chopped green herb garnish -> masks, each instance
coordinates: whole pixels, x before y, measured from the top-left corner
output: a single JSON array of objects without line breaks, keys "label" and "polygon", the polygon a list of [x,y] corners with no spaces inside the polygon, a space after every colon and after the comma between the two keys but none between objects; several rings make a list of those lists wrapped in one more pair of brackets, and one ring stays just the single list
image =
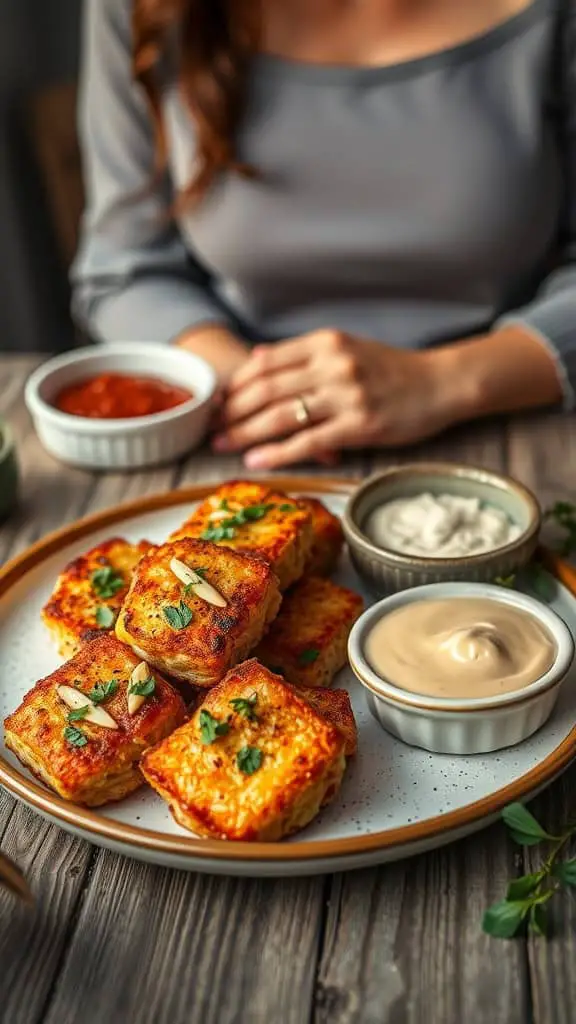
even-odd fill
[{"label": "chopped green herb garnish", "polygon": [[91,707],[91,704],[87,704],[82,707],[72,710],[68,713],[67,718],[68,722],[72,723],[84,719],[89,712]]},{"label": "chopped green herb garnish", "polygon": [[193,617],[193,613],[185,602],[181,600],[178,606],[165,606],[162,610],[164,617],[170,626],[176,630],[181,630],[187,627],[192,621]]},{"label": "chopped green herb garnish", "polygon": [[258,698],[257,692],[248,698],[237,698],[230,701],[230,705],[236,713],[244,717],[250,721],[257,721],[257,716],[255,710]]},{"label": "chopped green herb garnish", "polygon": [[64,739],[72,746],[80,748],[86,746],[88,742],[88,739],[84,733],[79,729],[73,726],[67,726],[63,732]]},{"label": "chopped green herb garnish", "polygon": [[128,693],[131,694],[145,697],[149,697],[155,692],[156,682],[153,676],[150,676],[144,680],[136,682],[131,682],[128,688]]},{"label": "chopped green herb garnish", "polygon": [[89,693],[88,696],[96,705],[102,703],[113,696],[116,692],[118,688],[118,681],[114,679],[110,679],[109,681],[96,684]]},{"label": "chopped green herb garnish", "polygon": [[297,510],[297,506],[293,504],[288,503],[284,503],[279,506],[279,510],[282,512],[286,512],[293,511]]},{"label": "chopped green herb garnish", "polygon": [[92,588],[98,597],[108,599],[112,597],[125,586],[125,582],[122,576],[118,573],[110,566],[106,566],[93,572],[90,578]]},{"label": "chopped green herb garnish", "polygon": [[255,504],[241,509],[226,519],[217,524],[208,526],[202,534],[202,539],[209,540],[217,543],[223,540],[232,539],[236,533],[236,529],[248,523],[257,521],[263,518],[269,511],[276,506],[273,504]]},{"label": "chopped green herb garnish", "polygon": [[305,650],[299,655],[298,659],[299,665],[306,665],[314,663],[318,659],[320,652],[318,649],[310,648]]},{"label": "chopped green herb garnish", "polygon": [[227,721],[221,722],[210,714],[206,709],[202,709],[199,716],[199,720],[202,743],[208,745],[214,743],[218,737],[225,735],[229,732],[230,727]]},{"label": "chopped green herb garnish", "polygon": [[95,618],[98,626],[103,629],[109,629],[114,625],[117,615],[112,609],[105,605],[98,605],[95,610]]},{"label": "chopped green herb garnish", "polygon": [[207,574],[207,568],[195,568],[191,570],[195,572],[198,577],[200,577],[199,581],[191,583],[185,585],[184,590],[184,596],[187,597],[194,592],[195,587],[197,587],[202,580],[204,580]]},{"label": "chopped green herb garnish", "polygon": [[545,830],[531,813],[521,803],[514,803],[503,809],[502,816],[515,842],[524,847],[535,846],[541,842],[552,844],[552,849],[537,871],[514,879],[509,884],[506,897],[495,904],[484,913],[483,930],[494,937],[511,938],[525,925],[535,934],[542,936],[546,934],[548,902],[560,889],[576,887],[576,858],[562,862],[557,861],[559,853],[576,832],[576,823],[569,824],[559,835],[552,835]]},{"label": "chopped green herb garnish", "polygon": [[260,749],[247,746],[242,748],[238,751],[236,759],[238,768],[243,774],[250,775],[254,774],[261,766],[263,758],[263,754]]}]

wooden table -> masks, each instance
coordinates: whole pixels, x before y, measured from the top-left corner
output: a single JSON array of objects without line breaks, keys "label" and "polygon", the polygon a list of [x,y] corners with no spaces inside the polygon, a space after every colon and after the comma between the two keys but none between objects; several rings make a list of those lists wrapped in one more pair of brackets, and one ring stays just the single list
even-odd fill
[{"label": "wooden table", "polygon": [[[490,940],[479,928],[483,909],[503,895],[508,877],[521,866],[522,856],[499,825],[437,852],[393,865],[341,875],[290,880],[238,880],[175,872],[128,860],[69,836],[0,792],[0,837],[2,850],[24,868],[38,899],[36,909],[28,912],[0,893],[0,1021],[10,1024],[265,1024],[485,1024],[572,1024],[576,1018],[576,905],[569,895],[556,900],[552,939]],[[58,465],[42,451],[23,407],[21,385],[37,360],[29,358],[0,359],[0,414],[8,416],[16,433],[24,480],[22,508],[0,531],[0,559],[10,557],[53,528],[83,515],[144,494],[238,473],[239,461],[197,454],[181,465],[147,473],[95,475]],[[562,496],[574,498],[576,489],[576,435],[572,419],[549,415],[463,430],[417,450],[415,457],[454,457],[509,471],[537,490],[543,502]],[[575,767],[539,799],[535,808],[549,826],[567,817],[576,783]],[[340,466],[341,475],[362,474],[391,460],[384,456],[361,455]],[[528,851],[523,869],[529,870],[537,854]]]}]

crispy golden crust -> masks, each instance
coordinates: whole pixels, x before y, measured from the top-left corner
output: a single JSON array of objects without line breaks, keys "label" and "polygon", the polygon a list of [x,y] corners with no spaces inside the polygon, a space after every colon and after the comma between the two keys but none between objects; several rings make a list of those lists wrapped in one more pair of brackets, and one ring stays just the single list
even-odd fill
[{"label": "crispy golden crust", "polygon": [[[233,840],[256,841],[275,841],[304,827],[338,791],[345,766],[344,737],[289,686],[253,659],[231,671],[219,685],[210,691],[189,722],[144,756],[141,769],[149,783],[169,804],[175,818],[182,826],[199,835]],[[220,722],[228,721],[229,731],[208,745],[202,742],[200,719],[202,712],[207,712]],[[248,746],[262,753],[261,765],[250,775],[243,773],[237,765],[237,753]],[[250,721],[233,707],[231,701],[240,698],[247,700],[255,696],[255,721]]]},{"label": "crispy golden crust", "polygon": [[[64,657],[71,657],[78,651],[85,640],[92,638],[103,630],[96,620],[96,608],[104,606],[108,607],[116,617],[129,587],[133,571],[140,558],[153,546],[147,540],[132,545],[122,538],[115,537],[103,542],[69,563],[58,577],[53,593],[41,613],[43,620],[56,642],[59,653]],[[92,573],[109,566],[126,581],[124,587],[111,597],[105,599],[98,595],[93,588],[91,580]]]},{"label": "crispy golden crust", "polygon": [[[116,634],[146,660],[168,674],[197,686],[208,687],[219,681],[231,667],[244,659],[261,638],[268,624],[277,613],[281,601],[277,580],[270,566],[259,558],[204,541],[185,538],[157,548],[141,560],[116,624]],[[186,594],[184,586],[169,568],[173,557],[195,570],[201,568],[206,578],[227,601],[226,608],[214,607],[193,592]],[[192,614],[192,620],[185,628],[175,629],[166,620],[164,608],[178,606],[182,600]]]},{"label": "crispy golden crust", "polygon": [[297,687],[296,692],[307,701],[314,710],[342,733],[345,741],[344,752],[347,758],[353,756],[357,753],[358,745],[358,733],[349,695],[344,689]]},{"label": "crispy golden crust", "polygon": [[260,661],[295,685],[315,687],[329,686],[337,672],[346,664],[348,637],[353,624],[363,610],[363,601],[360,595],[323,578],[310,577],[302,580],[286,594],[279,614],[269,631],[254,652]]},{"label": "crispy golden crust", "polygon": [[226,519],[212,517],[222,513],[221,506],[223,502],[228,506],[230,517],[241,509],[251,506],[272,506],[261,519],[234,527],[234,536],[222,539],[219,543],[235,550],[259,556],[270,563],[278,579],[282,591],[302,576],[305,563],[311,549],[313,539],[310,511],[306,506],[282,493],[256,482],[234,481],[223,485],[200,505],[189,519],[171,536],[170,540],[186,537],[200,538],[208,528],[222,524]]},{"label": "crispy golden crust", "polygon": [[[93,807],[124,797],[143,783],[138,764],[145,749],[161,740],[185,720],[185,707],[181,698],[158,673],[154,671],[155,689],[133,716],[128,714],[127,689],[131,673],[140,660],[112,634],[106,633],[86,643],[74,658],[35,685],[17,710],[4,721],[6,744],[30,770],[65,799]],[[57,694],[57,686],[66,685],[87,694],[95,686],[112,680],[119,682],[115,694],[101,705],[118,724],[118,729],[108,729],[83,721],[68,722],[69,709]],[[89,740],[84,747],[73,746],[64,736],[64,730],[69,724],[81,730]]]},{"label": "crispy golden crust", "polygon": [[299,502],[308,508],[311,514],[313,535],[313,544],[305,566],[305,575],[329,576],[335,569],[343,547],[344,537],[340,519],[331,513],[320,500],[310,497],[302,497]]}]

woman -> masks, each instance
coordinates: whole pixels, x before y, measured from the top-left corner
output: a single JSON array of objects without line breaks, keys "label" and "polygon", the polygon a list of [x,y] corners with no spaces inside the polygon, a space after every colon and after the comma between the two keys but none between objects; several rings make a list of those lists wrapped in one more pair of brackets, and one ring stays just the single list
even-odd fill
[{"label": "woman", "polygon": [[228,0],[88,0],[81,116],[88,196],[81,248],[74,269],[75,313],[97,340],[146,339],[175,343],[212,361],[227,386],[216,450],[245,450],[249,468],[269,468],[304,459],[330,459],[347,446],[406,445],[474,417],[560,403],[573,408],[576,378],[576,0]]}]

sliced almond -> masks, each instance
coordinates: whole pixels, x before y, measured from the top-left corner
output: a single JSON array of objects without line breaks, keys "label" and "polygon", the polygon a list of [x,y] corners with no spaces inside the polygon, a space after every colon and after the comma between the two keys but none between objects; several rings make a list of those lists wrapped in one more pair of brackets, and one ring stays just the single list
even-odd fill
[{"label": "sliced almond", "polygon": [[101,727],[111,729],[117,729],[118,725],[114,719],[99,705],[94,704],[86,694],[72,687],[61,685],[57,687],[57,694],[67,706],[73,710],[77,710],[81,708],[88,707],[88,711],[82,720]]},{"label": "sliced almond", "polygon": [[187,565],[177,558],[173,558],[170,563],[170,569],[185,586],[194,586],[194,594],[211,605],[223,608],[227,606],[227,600],[211,584],[206,581]]},{"label": "sliced almond", "polygon": [[145,701],[146,697],[140,694],[130,692],[130,686],[145,682],[150,677],[150,671],[146,662],[142,661],[133,671],[130,677],[130,682],[127,699],[128,713],[132,716],[138,711]]}]

